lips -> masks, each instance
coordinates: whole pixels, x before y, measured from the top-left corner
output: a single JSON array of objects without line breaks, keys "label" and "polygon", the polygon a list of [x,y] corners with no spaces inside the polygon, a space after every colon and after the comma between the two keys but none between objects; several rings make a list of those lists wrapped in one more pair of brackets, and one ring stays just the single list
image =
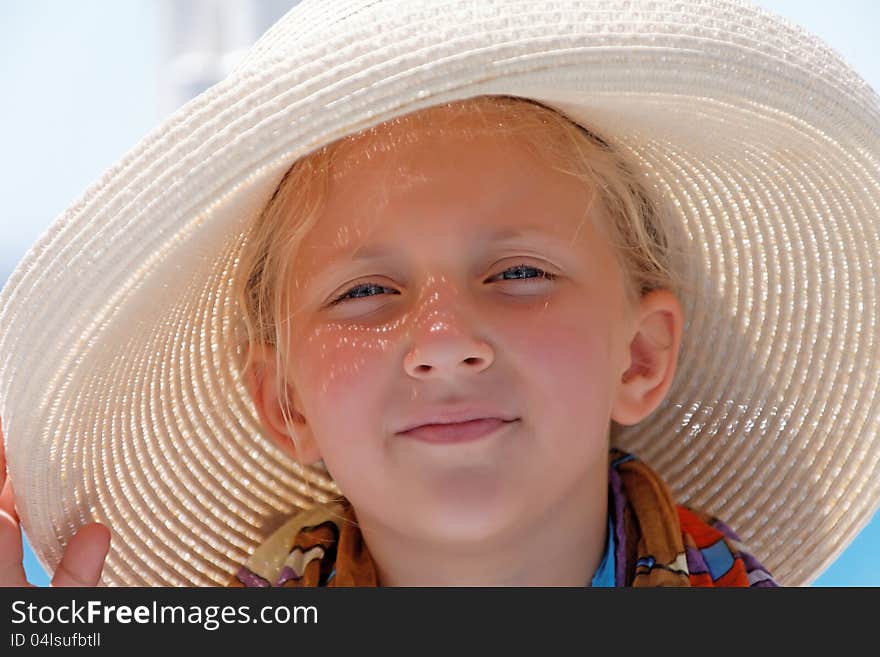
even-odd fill
[{"label": "lips", "polygon": [[447,406],[422,409],[411,421],[396,431],[401,434],[422,426],[431,425],[452,424],[457,423],[462,424],[473,420],[494,419],[505,421],[512,421],[520,418],[490,406],[467,405],[469,406]]},{"label": "lips", "polygon": [[477,440],[492,435],[508,425],[513,424],[516,420],[509,421],[498,418],[482,418],[462,422],[422,425],[401,433],[401,436],[431,443],[457,443]]}]

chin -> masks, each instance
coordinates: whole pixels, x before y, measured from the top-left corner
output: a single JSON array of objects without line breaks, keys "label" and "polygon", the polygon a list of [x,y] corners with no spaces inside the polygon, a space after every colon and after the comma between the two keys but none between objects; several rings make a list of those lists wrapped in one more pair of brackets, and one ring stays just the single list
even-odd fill
[{"label": "chin", "polygon": [[434,542],[452,547],[460,547],[464,550],[471,548],[483,550],[487,544],[510,540],[511,534],[517,530],[517,519],[522,519],[521,508],[523,500],[494,498],[485,496],[481,497],[463,496],[460,490],[458,495],[424,503],[417,512],[418,516],[414,521],[419,527],[419,533]]}]

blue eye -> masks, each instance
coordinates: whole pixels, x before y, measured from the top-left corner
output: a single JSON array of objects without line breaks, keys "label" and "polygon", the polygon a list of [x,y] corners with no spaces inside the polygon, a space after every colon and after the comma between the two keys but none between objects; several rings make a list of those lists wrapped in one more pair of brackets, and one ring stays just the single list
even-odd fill
[{"label": "blue eye", "polygon": [[507,269],[499,275],[503,276],[509,272],[526,272],[531,271],[538,272],[538,276],[517,276],[513,278],[504,278],[504,280],[513,280],[525,278],[545,278],[551,280],[555,279],[555,275],[547,272],[539,268],[522,264]]},{"label": "blue eye", "polygon": [[[522,264],[516,266],[510,267],[499,274],[488,279],[490,281],[495,279],[499,276],[504,276],[503,280],[520,280],[538,278],[543,278],[553,281],[557,276],[539,268]],[[329,305],[333,305],[353,299],[374,296],[370,292],[378,290],[387,290],[395,294],[401,294],[393,289],[370,282],[368,283],[360,284],[351,288],[341,295],[332,300]],[[530,276],[520,275],[529,272],[538,272],[537,276]],[[505,275],[512,271],[518,275],[509,278]]]},{"label": "blue eye", "polygon": [[374,296],[368,292],[375,290],[388,290],[396,294],[400,294],[396,290],[372,283],[367,283],[363,284],[360,284],[351,288],[343,294],[333,300],[330,305],[334,305],[338,303],[346,301],[350,299],[370,296]]}]

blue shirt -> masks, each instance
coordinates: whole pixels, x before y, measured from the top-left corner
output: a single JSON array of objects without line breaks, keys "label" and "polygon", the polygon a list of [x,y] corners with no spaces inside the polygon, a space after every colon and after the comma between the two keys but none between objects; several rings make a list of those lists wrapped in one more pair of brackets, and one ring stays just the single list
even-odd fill
[{"label": "blue shirt", "polygon": [[615,587],[615,551],[614,528],[610,511],[608,517],[608,524],[607,541],[605,553],[592,579],[591,587]]}]

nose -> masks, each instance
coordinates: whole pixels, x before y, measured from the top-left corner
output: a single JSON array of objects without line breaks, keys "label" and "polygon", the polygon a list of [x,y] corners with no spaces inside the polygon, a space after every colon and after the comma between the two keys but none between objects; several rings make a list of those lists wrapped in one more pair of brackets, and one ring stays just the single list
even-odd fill
[{"label": "nose", "polygon": [[467,321],[462,321],[461,313],[435,312],[421,320],[413,333],[413,339],[411,347],[403,360],[406,373],[415,378],[450,378],[467,374],[476,374],[488,368],[494,360],[494,350],[487,342],[474,335]]}]

